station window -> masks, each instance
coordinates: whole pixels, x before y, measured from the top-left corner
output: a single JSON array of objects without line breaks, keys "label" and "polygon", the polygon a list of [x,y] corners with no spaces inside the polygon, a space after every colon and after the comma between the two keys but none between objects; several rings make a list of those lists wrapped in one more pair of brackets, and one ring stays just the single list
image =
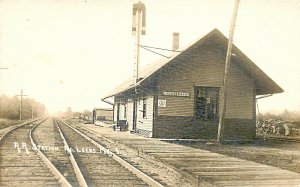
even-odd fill
[{"label": "station window", "polygon": [[143,111],[142,109],[143,114],[143,118],[147,118],[147,101],[145,97],[143,100]]},{"label": "station window", "polygon": [[198,118],[206,120],[211,119],[216,119],[218,118],[219,106],[219,88],[211,87],[195,87],[195,117]]},{"label": "station window", "polygon": [[117,106],[117,121],[119,121],[120,115],[120,103],[118,103]]}]

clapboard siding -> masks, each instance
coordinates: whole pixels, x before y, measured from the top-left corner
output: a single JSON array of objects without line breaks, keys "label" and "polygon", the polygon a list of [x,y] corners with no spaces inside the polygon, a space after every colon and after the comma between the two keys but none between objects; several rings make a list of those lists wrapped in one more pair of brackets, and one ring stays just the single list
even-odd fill
[{"label": "clapboard siding", "polygon": [[133,102],[131,101],[132,102],[128,102],[127,105],[127,116],[126,114],[128,125],[128,130],[131,130],[129,131],[133,130]]},{"label": "clapboard siding", "polygon": [[[189,53],[178,59],[178,62],[174,65],[166,69],[164,74],[158,79],[158,99],[163,99],[167,101],[167,106],[162,108],[158,107],[158,115],[177,116],[194,116],[194,86],[219,87],[221,88],[223,83],[225,63],[225,55],[218,49],[214,46],[210,45],[200,48],[202,50],[194,49]],[[253,111],[253,81],[243,73],[235,66],[232,63],[228,84],[226,118],[230,118],[253,119],[254,116]],[[190,97],[181,97],[163,96],[160,94],[164,91],[177,91],[190,93]]]},{"label": "clapboard siding", "polygon": [[146,118],[143,118],[143,100],[141,99],[138,101],[137,106],[137,129],[140,129],[152,132],[153,124],[153,98],[152,96],[148,96],[147,98],[146,96],[147,108]]},{"label": "clapboard siding", "polygon": [[[138,82],[136,87],[132,87],[132,81],[127,81],[107,96],[108,97],[115,96],[114,115],[114,119],[116,120],[117,103],[127,101],[129,98],[138,102],[137,107],[136,132],[143,134],[151,132],[153,137],[168,138],[215,138],[218,127],[218,116],[201,118],[195,115],[195,110],[196,106],[194,93],[197,87],[209,87],[217,89],[207,89],[207,93],[212,94],[215,100],[215,91],[219,91],[219,110],[216,112],[220,112],[222,101],[220,98],[223,90],[223,86],[225,63],[228,40],[218,30],[214,30],[181,52],[169,59],[158,61],[146,67],[141,73],[142,79]],[[235,138],[240,139],[255,137],[256,103],[256,95],[278,93],[284,91],[277,85],[266,75],[249,59],[238,49],[234,47],[230,70],[228,75],[227,90],[224,137],[227,139]],[[127,103],[127,120],[129,124],[129,129],[132,130],[133,112],[133,104]],[[142,118],[142,98],[148,97],[147,104],[147,118]],[[162,92],[176,92],[175,96],[167,96]],[[178,92],[189,93],[181,95],[177,95]],[[120,114],[120,119],[122,118],[122,114]]]},{"label": "clapboard siding", "polygon": [[240,71],[237,67],[233,65],[231,69],[231,70],[228,82],[228,88],[226,112],[226,118],[231,118],[250,119],[254,119],[255,115],[255,113],[253,113],[253,109],[256,105],[253,105],[254,86],[252,80]]},{"label": "clapboard siding", "polygon": [[190,117],[178,116],[171,116],[173,117],[167,116],[159,115],[157,119],[157,121],[158,125],[155,125],[153,132],[153,137],[156,138],[200,138],[211,139],[216,138],[217,132],[217,125],[218,125],[217,121],[205,121],[194,119]]},{"label": "clapboard siding", "polygon": [[255,119],[246,119],[230,118],[226,118],[225,121],[224,135],[224,139],[229,140],[236,140],[241,139],[239,140],[246,139],[254,139],[256,134],[256,132]]},{"label": "clapboard siding", "polygon": [[179,116],[192,116],[193,114],[193,108],[194,106],[193,99],[189,98],[180,98],[164,96],[159,96],[159,100],[160,99],[166,100],[166,107],[164,108],[158,107],[158,112],[160,115]]}]

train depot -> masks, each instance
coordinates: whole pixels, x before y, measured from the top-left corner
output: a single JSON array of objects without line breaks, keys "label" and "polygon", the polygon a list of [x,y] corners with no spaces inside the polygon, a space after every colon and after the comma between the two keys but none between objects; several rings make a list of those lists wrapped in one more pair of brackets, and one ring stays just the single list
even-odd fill
[{"label": "train depot", "polygon": [[[228,40],[219,30],[215,29],[191,45],[173,54],[171,58],[166,58],[152,63],[144,68],[140,73],[140,78],[137,84],[132,84],[132,77],[106,95],[102,100],[109,98],[114,98],[113,111],[113,120],[117,123],[122,121],[126,121],[129,131],[134,131],[149,137],[160,138],[174,138],[178,139],[185,138],[196,138],[215,139],[217,135],[220,109],[221,104],[220,99],[224,76],[225,60]],[[230,71],[228,81],[225,122],[224,135],[224,139],[251,139],[255,137],[256,119],[256,98],[259,96],[280,93],[284,91],[241,51],[235,46],[233,46]]]}]

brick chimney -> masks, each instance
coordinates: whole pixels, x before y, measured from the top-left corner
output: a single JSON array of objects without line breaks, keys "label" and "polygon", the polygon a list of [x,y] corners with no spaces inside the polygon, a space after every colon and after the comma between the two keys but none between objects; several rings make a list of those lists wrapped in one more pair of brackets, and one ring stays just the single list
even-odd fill
[{"label": "brick chimney", "polygon": [[173,45],[172,50],[174,50],[174,51],[178,49],[179,47],[179,33],[175,32],[173,32]]}]

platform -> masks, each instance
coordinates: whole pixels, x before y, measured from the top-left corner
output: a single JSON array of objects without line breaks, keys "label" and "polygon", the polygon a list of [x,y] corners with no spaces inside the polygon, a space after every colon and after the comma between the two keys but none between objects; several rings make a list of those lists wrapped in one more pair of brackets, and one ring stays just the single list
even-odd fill
[{"label": "platform", "polygon": [[125,132],[114,132],[111,128],[101,127],[90,124],[84,124],[85,127],[93,131],[99,135],[113,140],[152,156],[156,159],[174,168],[185,176],[193,176],[194,179],[189,178],[189,180],[195,180],[199,185],[197,186],[254,186],[258,187],[275,186],[282,186],[286,187],[291,186],[296,187],[300,187],[300,173],[293,172],[279,168],[261,164],[232,157],[199,149],[189,147],[165,142],[156,139],[146,138]]}]

